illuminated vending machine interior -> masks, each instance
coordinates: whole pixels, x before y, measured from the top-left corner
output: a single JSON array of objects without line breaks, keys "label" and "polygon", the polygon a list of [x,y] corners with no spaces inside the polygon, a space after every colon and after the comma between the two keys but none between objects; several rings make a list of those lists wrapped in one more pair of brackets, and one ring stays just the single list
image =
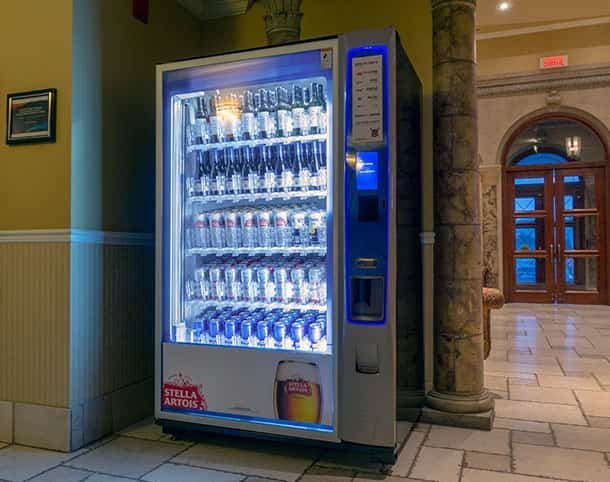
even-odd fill
[{"label": "illuminated vending machine interior", "polygon": [[[397,182],[402,172],[419,177],[419,83],[393,29],[350,33],[334,38],[159,65],[157,71],[157,256],[156,418],[169,433],[193,428],[306,439],[332,444],[351,443],[382,448],[393,453],[396,442],[396,341],[398,275]],[[415,148],[403,150],[399,134],[401,116],[412,119],[404,133]],[[402,262],[418,262],[416,255],[404,255]],[[418,236],[418,225],[406,231]],[[418,188],[409,190],[412,197],[419,196]],[[400,79],[410,87],[396,87]]]}]

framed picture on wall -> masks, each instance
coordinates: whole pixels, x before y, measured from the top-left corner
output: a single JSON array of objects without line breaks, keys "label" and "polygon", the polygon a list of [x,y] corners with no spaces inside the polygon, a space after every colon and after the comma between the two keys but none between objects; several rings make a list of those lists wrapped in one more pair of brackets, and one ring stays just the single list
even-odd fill
[{"label": "framed picture on wall", "polygon": [[56,89],[45,89],[7,95],[7,123],[6,144],[13,144],[49,142],[55,142],[56,112],[56,99],[57,93]]}]

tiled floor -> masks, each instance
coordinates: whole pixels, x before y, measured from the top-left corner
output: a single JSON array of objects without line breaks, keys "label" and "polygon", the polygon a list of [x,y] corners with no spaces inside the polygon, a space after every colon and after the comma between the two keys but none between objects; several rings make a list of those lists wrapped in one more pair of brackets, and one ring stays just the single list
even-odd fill
[{"label": "tiled floor", "polygon": [[17,446],[0,446],[0,480],[47,482],[116,482],[130,480],[157,482],[216,482],[276,480],[314,482],[363,482],[385,480],[389,482],[425,481],[456,482],[542,482],[565,481],[610,482],[610,307],[591,307],[527,305],[512,304],[493,314],[493,351],[486,365],[486,383],[496,398],[496,421],[494,431],[484,432],[427,425],[400,423],[399,434],[406,439],[395,466],[387,466],[361,455],[243,440],[215,438],[205,443],[180,442],[163,435],[159,428],[146,421],[74,454],[64,454]]}]

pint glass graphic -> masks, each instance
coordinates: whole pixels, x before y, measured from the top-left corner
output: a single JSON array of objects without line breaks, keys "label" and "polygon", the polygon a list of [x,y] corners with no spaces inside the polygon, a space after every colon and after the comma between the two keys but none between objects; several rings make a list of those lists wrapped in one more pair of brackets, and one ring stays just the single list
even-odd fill
[{"label": "pint glass graphic", "polygon": [[310,363],[286,360],[278,363],[276,374],[274,402],[275,406],[275,414],[278,419],[309,423],[319,424],[321,419],[322,405],[322,398],[319,369],[315,363]]}]

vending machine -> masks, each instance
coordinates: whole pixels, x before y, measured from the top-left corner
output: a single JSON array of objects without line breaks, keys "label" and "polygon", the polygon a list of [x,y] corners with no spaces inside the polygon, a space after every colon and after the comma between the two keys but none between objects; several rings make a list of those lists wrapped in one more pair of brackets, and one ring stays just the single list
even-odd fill
[{"label": "vending machine", "polygon": [[[419,229],[401,230],[399,221],[401,176],[418,177],[420,161],[417,146],[419,142],[420,84],[394,29],[353,32],[332,38],[168,63],[157,67],[157,125],[156,418],[168,432],[194,427],[252,435],[300,438],[323,442],[359,444],[395,450],[396,393],[397,294],[400,289],[399,263],[418,262],[399,253],[401,232],[417,237]],[[404,196],[420,196],[415,187]]]}]

